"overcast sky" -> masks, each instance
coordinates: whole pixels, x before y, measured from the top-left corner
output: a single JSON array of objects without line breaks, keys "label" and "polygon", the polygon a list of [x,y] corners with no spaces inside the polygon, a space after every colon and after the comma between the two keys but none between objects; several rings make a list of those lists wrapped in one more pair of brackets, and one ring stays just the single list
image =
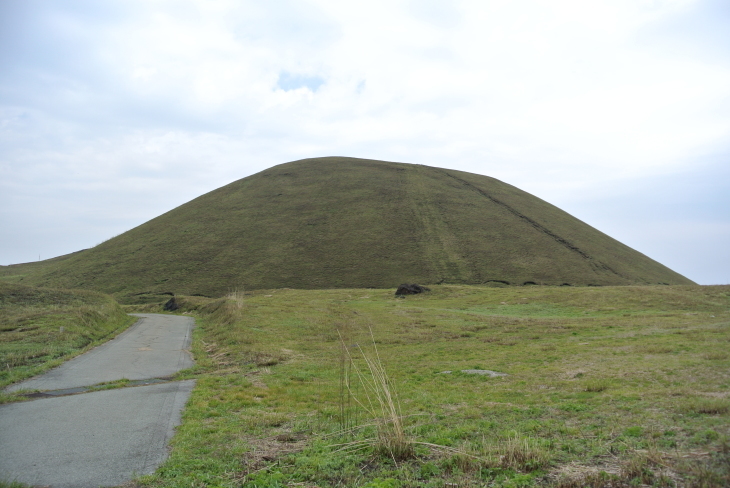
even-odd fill
[{"label": "overcast sky", "polygon": [[458,169],[495,177],[555,204],[589,224],[701,284],[730,283],[730,3],[726,0],[603,0],[221,1],[101,1],[1,0],[0,15],[0,265],[45,259],[93,246],[211,190],[274,165],[308,157],[337,155],[378,159]]}]

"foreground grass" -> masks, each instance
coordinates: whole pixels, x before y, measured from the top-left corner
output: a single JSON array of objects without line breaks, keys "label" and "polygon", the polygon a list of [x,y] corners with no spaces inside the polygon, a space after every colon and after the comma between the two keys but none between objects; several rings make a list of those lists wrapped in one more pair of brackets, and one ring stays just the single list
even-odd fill
[{"label": "foreground grass", "polygon": [[[397,299],[387,290],[271,291],[213,301],[195,297],[180,302],[199,317],[193,346],[198,365],[184,374],[199,379],[173,443],[172,455],[154,475],[141,478],[145,486],[248,486],[265,487],[298,486],[436,487],[451,486],[688,486],[717,487],[730,485],[730,353],[730,286],[569,288],[531,287],[492,288],[442,285],[426,295]],[[368,329],[373,331],[379,354],[399,398],[406,434],[414,441],[442,446],[437,448],[415,443],[412,458],[396,459],[378,451],[374,443],[362,442],[376,435],[374,422],[356,404],[340,397],[341,347],[338,330],[351,352],[359,346],[372,351]],[[509,374],[498,378],[460,373],[468,369],[486,369]],[[350,428],[343,432],[343,409]]]},{"label": "foreground grass", "polygon": [[[134,322],[134,318],[127,315],[114,299],[107,295],[90,291],[47,289],[0,282],[0,388],[45,371],[115,335]],[[0,393],[0,403],[13,400],[15,395]]]},{"label": "foreground grass", "polygon": [[30,488],[29,485],[15,481],[7,482],[0,480],[0,488]]}]

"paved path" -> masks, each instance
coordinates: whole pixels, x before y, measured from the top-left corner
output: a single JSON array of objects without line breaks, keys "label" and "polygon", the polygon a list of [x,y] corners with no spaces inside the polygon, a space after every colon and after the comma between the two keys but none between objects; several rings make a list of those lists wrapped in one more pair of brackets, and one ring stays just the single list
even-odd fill
[{"label": "paved path", "polygon": [[[194,380],[189,380],[39,399],[0,406],[0,481],[16,480],[33,485],[76,488],[120,485],[138,475],[152,473],[167,456],[167,444],[180,420],[180,414],[194,386]],[[167,315],[139,314],[140,321],[113,340],[39,377],[14,385],[13,389],[59,390],[85,386],[124,378],[141,380],[168,376],[193,364],[188,350],[193,322],[191,318]]]},{"label": "paved path", "polygon": [[41,390],[58,390],[91,385],[122,379],[136,380],[169,376],[182,369],[193,366],[192,359],[188,351],[191,339],[191,331],[194,321],[190,317],[156,314],[133,314],[141,319],[120,335],[104,344],[38,377],[27,380],[12,386],[7,390],[14,391],[22,389]]}]

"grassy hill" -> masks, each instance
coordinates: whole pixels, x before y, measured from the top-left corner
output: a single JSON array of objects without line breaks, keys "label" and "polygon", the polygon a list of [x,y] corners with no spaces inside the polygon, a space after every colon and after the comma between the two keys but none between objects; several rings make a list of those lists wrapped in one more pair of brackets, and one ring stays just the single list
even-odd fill
[{"label": "grassy hill", "polygon": [[298,288],[307,289],[358,287],[388,288],[404,282],[482,284],[486,283],[568,285],[689,284],[693,282],[536,197],[490,177],[419,165],[335,157],[302,160],[279,165],[213,191],[95,247],[43,265],[16,268],[15,281],[46,286],[96,289],[127,298],[136,294],[165,292],[219,296],[232,289]]},{"label": "grassy hill", "polygon": [[28,274],[38,274],[43,273],[46,269],[51,268],[63,261],[85,251],[83,250],[41,261],[32,262],[8,265],[0,265],[0,280],[7,282],[15,282],[23,280]]}]

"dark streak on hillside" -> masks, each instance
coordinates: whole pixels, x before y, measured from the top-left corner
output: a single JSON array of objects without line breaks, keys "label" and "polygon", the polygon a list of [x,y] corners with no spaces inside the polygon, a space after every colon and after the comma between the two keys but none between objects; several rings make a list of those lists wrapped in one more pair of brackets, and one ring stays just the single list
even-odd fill
[{"label": "dark streak on hillside", "polygon": [[620,277],[626,278],[607,265],[597,260],[564,238],[559,236],[514,208],[489,194],[481,189],[462,179],[438,168],[433,168],[437,171],[442,173],[483,196],[492,202],[508,211],[528,224],[537,230],[547,235],[563,246],[579,255],[590,262],[593,267],[608,271]]}]

